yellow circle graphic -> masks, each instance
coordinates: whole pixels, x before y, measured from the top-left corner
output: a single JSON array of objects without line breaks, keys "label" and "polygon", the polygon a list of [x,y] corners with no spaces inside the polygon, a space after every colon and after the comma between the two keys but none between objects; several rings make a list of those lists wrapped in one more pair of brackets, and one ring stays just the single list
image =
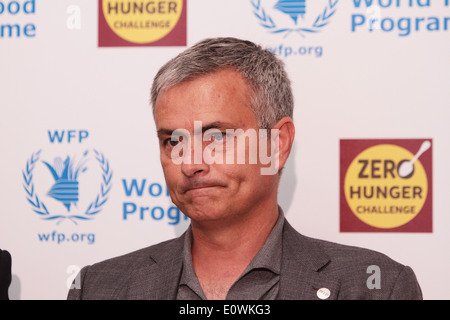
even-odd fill
[{"label": "yellow circle graphic", "polygon": [[183,8],[183,0],[103,0],[103,12],[106,20],[110,28],[121,38],[128,41],[139,44],[151,43],[161,39],[171,32],[180,19]]},{"label": "yellow circle graphic", "polygon": [[406,149],[395,145],[381,144],[367,149],[358,154],[349,167],[345,176],[344,187],[346,200],[353,213],[363,222],[373,227],[387,229],[399,227],[414,219],[424,205],[428,192],[428,184],[426,172],[420,160],[416,160],[409,171],[404,172],[407,167],[404,163],[413,159],[414,155]]}]

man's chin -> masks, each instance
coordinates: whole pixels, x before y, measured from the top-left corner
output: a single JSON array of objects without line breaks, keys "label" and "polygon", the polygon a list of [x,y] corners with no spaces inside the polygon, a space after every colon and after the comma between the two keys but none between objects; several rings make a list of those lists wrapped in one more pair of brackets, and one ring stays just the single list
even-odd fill
[{"label": "man's chin", "polygon": [[217,222],[225,220],[229,214],[229,210],[222,208],[216,204],[215,204],[210,201],[203,202],[199,202],[193,203],[187,206],[185,214],[189,217],[192,221],[200,223]]}]

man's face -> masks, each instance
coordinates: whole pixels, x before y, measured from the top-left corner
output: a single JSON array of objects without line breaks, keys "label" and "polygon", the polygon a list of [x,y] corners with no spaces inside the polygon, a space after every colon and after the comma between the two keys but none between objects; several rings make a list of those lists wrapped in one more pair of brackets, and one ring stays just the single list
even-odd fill
[{"label": "man's face", "polygon": [[[155,108],[155,119],[160,145],[160,157],[167,185],[173,202],[188,216],[195,221],[215,221],[228,218],[235,218],[251,211],[263,209],[265,204],[276,198],[276,183],[279,175],[261,175],[261,167],[260,163],[250,164],[248,160],[243,164],[225,161],[221,164],[216,162],[210,163],[193,161],[189,164],[184,162],[176,164],[173,160],[173,152],[177,145],[177,141],[171,141],[172,132],[182,129],[190,134],[189,150],[194,160],[194,140],[199,139],[202,151],[220,141],[224,146],[213,150],[215,155],[221,155],[222,151],[233,147],[236,155],[238,145],[235,138],[233,145],[229,142],[233,138],[225,135],[227,129],[258,130],[258,123],[255,115],[249,106],[250,94],[248,85],[238,72],[231,70],[222,70],[175,86],[161,93],[157,100]],[[194,132],[200,121],[204,134],[206,129],[217,129],[221,133],[215,133],[208,137],[199,135],[198,130]],[[245,143],[247,156],[249,155],[248,143]]]}]

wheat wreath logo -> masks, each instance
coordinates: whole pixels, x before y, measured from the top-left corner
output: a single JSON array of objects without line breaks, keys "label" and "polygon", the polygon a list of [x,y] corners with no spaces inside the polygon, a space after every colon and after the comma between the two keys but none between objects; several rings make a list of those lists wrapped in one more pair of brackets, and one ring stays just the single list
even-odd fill
[{"label": "wheat wreath logo", "polygon": [[[253,13],[258,20],[261,26],[265,28],[268,32],[276,34],[283,34],[285,38],[293,33],[305,37],[305,34],[317,33],[319,32],[330,23],[332,16],[335,14],[339,0],[328,0],[326,6],[318,14],[316,13],[313,20],[306,18],[309,13],[310,1],[302,0],[278,0],[271,7],[262,5],[268,3],[260,0],[250,0],[253,8]],[[280,24],[281,20],[273,18],[274,15],[280,13],[289,17],[287,23]],[[267,13],[269,9],[272,14]]]},{"label": "wheat wreath logo", "polygon": [[[26,197],[34,212],[40,216],[45,220],[55,220],[58,224],[65,220],[69,220],[76,224],[80,220],[90,220],[102,210],[107,200],[112,187],[112,171],[110,167],[109,162],[102,153],[96,150],[86,151],[82,154],[81,158],[67,156],[64,158],[58,157],[54,158],[52,162],[41,160],[41,149],[31,155],[26,164],[23,174],[23,185],[26,192]],[[80,178],[88,169],[88,164],[91,160],[95,160],[101,172],[101,177],[100,190],[97,195],[89,204],[85,209],[80,208]],[[49,210],[38,194],[34,182],[34,171],[37,164],[42,163],[47,169],[48,174],[52,176],[52,182],[51,186],[48,190],[47,195],[61,205],[60,209]],[[53,214],[49,211],[57,211],[57,214]]]}]

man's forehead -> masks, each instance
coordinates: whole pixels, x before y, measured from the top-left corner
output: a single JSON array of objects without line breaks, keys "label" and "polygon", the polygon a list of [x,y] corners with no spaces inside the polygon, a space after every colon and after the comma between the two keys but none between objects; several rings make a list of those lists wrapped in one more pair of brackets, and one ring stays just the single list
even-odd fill
[{"label": "man's forehead", "polygon": [[249,97],[253,91],[253,89],[249,84],[247,80],[243,77],[241,73],[234,69],[230,68],[225,68],[210,73],[189,77],[173,84],[167,84],[162,87],[155,102],[157,106],[162,99],[166,99],[171,97],[170,93],[177,92],[178,90],[182,91],[188,88],[194,87],[196,91],[200,91],[200,89],[204,89],[211,88],[218,92],[226,91],[239,92],[243,93]]},{"label": "man's forehead", "polygon": [[240,128],[234,123],[227,122],[221,121],[216,121],[203,123],[202,121],[196,121],[192,124],[190,124],[180,128],[170,127],[162,127],[157,129],[157,133],[159,137],[171,136],[172,134],[181,132],[180,129],[184,129],[190,131],[191,131],[195,134],[201,133],[202,134],[209,130],[214,129],[224,132],[231,129],[236,130]]},{"label": "man's forehead", "polygon": [[184,128],[188,129],[194,127],[194,121],[201,121],[207,126],[215,123],[219,128],[221,123],[226,124],[231,128],[242,127],[247,122],[253,122],[256,118],[250,106],[250,100],[249,88],[242,77],[238,72],[231,70],[223,70],[222,72],[218,72],[194,79],[174,86],[160,93],[155,106],[155,118],[157,129]]}]

